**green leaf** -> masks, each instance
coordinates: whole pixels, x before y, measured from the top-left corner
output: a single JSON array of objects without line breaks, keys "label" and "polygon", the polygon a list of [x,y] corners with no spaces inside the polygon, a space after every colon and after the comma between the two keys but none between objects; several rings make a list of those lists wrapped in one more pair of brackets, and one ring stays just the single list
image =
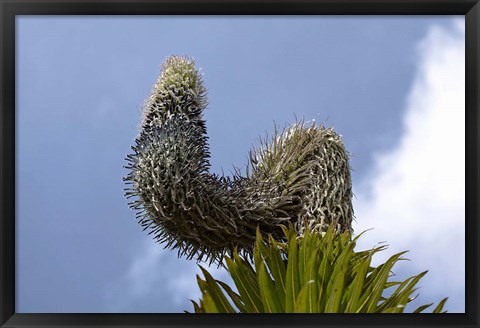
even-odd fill
[{"label": "green leaf", "polygon": [[263,306],[258,288],[258,284],[254,276],[253,280],[249,275],[251,273],[251,269],[244,267],[249,264],[239,258],[238,254],[234,253],[234,257],[235,261],[227,257],[225,259],[228,269],[244,303],[249,313],[263,313]]},{"label": "green leaf", "polygon": [[285,305],[286,283],[286,271],[285,264],[282,258],[279,248],[278,244],[274,241],[272,236],[270,234],[269,239],[270,247],[269,251],[270,255],[270,261],[268,267],[270,271],[275,282],[275,286],[277,293],[278,297],[280,301],[282,312],[286,311],[285,310]]},{"label": "green leaf", "polygon": [[306,283],[308,299],[308,313],[318,313],[318,279],[317,275],[318,271],[318,258],[317,254],[316,243],[313,243],[309,246],[313,249],[310,256],[310,259],[307,264],[306,269]]},{"label": "green leaf", "polygon": [[282,308],[279,298],[276,291],[275,286],[270,277],[263,262],[261,262],[259,266],[258,276],[261,294],[263,302],[265,312],[270,313],[277,313],[281,312]]},{"label": "green leaf", "polygon": [[445,304],[448,299],[448,297],[443,299],[442,299],[435,309],[434,309],[432,313],[444,313],[448,311],[444,311],[442,312],[444,304]]},{"label": "green leaf", "polygon": [[393,266],[400,258],[406,251],[395,254],[392,256],[384,263],[379,266],[370,274],[371,282],[370,287],[368,290],[368,297],[366,300],[366,304],[361,308],[368,313],[375,313],[383,291],[391,270]]},{"label": "green leaf", "polygon": [[312,286],[316,284],[314,280],[308,282],[304,285],[300,291],[295,304],[295,312],[298,313],[314,313],[313,308],[314,307],[312,303],[313,299],[312,298]]},{"label": "green leaf", "polygon": [[197,313],[205,313],[204,309],[198,305],[195,301],[191,300],[190,300],[192,303],[194,308],[194,312]]},{"label": "green leaf", "polygon": [[217,307],[215,302],[208,292],[205,292],[202,296],[203,296],[203,298],[201,302],[201,307],[206,310],[204,311],[207,313],[220,313]]},{"label": "green leaf", "polygon": [[254,261],[255,269],[258,274],[260,268],[260,264],[263,263],[262,255],[260,254],[260,250],[262,242],[261,238],[261,235],[259,235],[259,231],[257,228],[257,238],[255,244],[254,251],[253,249]]},{"label": "green leaf", "polygon": [[300,286],[303,286],[307,281],[305,278],[306,267],[311,255],[311,249],[312,237],[309,231],[307,230],[299,241],[298,248],[299,248],[298,257],[298,274]]},{"label": "green leaf", "polygon": [[417,275],[410,277],[398,285],[397,289],[393,292],[387,300],[378,307],[379,312],[380,311],[388,307],[396,308],[398,313],[402,313],[406,305],[409,301],[409,297],[414,291],[415,286],[418,282],[427,272],[427,270]]},{"label": "green leaf", "polygon": [[202,292],[206,291],[208,289],[206,281],[202,280],[199,275],[196,275],[197,280],[197,284],[198,284],[201,291]]},{"label": "green leaf", "polygon": [[300,270],[304,272],[303,277],[300,281],[301,290],[298,295],[295,305],[295,312],[306,313],[318,313],[318,288],[317,284],[318,278],[317,276],[318,272],[318,260],[317,251],[318,237],[316,234],[312,234],[307,231],[304,235],[300,249],[300,260],[303,264]]},{"label": "green leaf", "polygon": [[300,285],[298,273],[299,269],[298,264],[298,250],[297,241],[294,236],[289,238],[288,257],[286,284],[286,312],[289,313],[293,312],[295,309],[295,304],[298,294],[300,291]]},{"label": "green leaf", "polygon": [[241,313],[247,313],[248,311],[240,295],[233,291],[231,287],[222,281],[216,280],[217,283],[225,290],[228,295],[232,300],[234,304],[238,309]]},{"label": "green leaf", "polygon": [[318,277],[318,285],[319,293],[317,303],[318,301],[318,306],[319,311],[323,313],[326,305],[326,292],[329,279],[330,281],[331,273],[332,269],[328,253],[324,253],[324,254],[321,260],[317,277]]},{"label": "green leaf", "polygon": [[351,289],[352,287],[352,292],[346,306],[345,311],[347,313],[355,313],[360,307],[359,301],[362,291],[363,286],[367,273],[368,268],[370,267],[371,260],[373,254],[369,253],[367,257],[365,257],[357,267],[355,271],[355,277],[352,284]]},{"label": "green leaf", "polygon": [[435,303],[428,303],[430,304],[423,305],[417,308],[413,313],[421,313],[421,312],[429,307]]},{"label": "green leaf", "polygon": [[246,259],[242,259],[238,254],[234,252],[233,257],[238,269],[246,283],[248,283],[251,288],[252,295],[256,301],[261,311],[263,311],[263,307],[261,302],[261,298],[258,281],[256,276],[256,272],[252,266]]},{"label": "green leaf", "polygon": [[348,265],[353,253],[354,244],[353,243],[344,248],[342,252],[338,257],[335,263],[333,272],[332,273],[332,278],[327,288],[327,302],[325,308],[325,313],[336,313],[339,311],[340,305],[342,298],[343,293],[344,295],[345,278]]},{"label": "green leaf", "polygon": [[202,272],[206,279],[206,287],[208,292],[212,299],[215,303],[218,312],[223,313],[236,313],[236,312],[227,299],[219,287],[216,282],[207,270],[200,266],[199,266]]}]

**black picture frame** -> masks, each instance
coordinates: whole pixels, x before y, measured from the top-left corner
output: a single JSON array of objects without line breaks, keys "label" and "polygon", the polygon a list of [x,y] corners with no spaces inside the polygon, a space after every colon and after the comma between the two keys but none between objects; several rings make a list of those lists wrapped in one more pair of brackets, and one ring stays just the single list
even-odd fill
[{"label": "black picture frame", "polygon": [[[0,0],[1,26],[1,44],[0,177],[1,192],[0,205],[1,256],[0,269],[0,327],[133,327],[242,326],[257,327],[272,326],[331,327],[368,326],[399,326],[478,327],[479,295],[478,277],[479,271],[479,242],[478,208],[479,162],[479,89],[480,5],[478,0],[311,0],[279,0],[275,1],[253,0],[242,1],[196,0],[105,0],[101,1],[89,0],[62,1],[58,0]],[[15,314],[15,15],[157,15],[167,15],[465,15],[466,33],[466,201],[466,307],[465,314],[423,314],[379,315],[368,314],[350,315],[296,315],[292,314],[272,315],[228,315],[147,314]]]}]

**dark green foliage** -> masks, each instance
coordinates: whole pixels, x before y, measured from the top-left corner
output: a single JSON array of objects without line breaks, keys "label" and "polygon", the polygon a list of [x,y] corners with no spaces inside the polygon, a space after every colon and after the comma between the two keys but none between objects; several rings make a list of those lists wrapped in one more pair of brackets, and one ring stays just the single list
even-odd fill
[{"label": "dark green foliage", "polygon": [[[370,265],[374,254],[384,250],[386,246],[379,246],[367,251],[354,252],[356,242],[361,235],[352,240],[350,232],[336,233],[332,226],[324,233],[312,232],[308,227],[300,237],[294,228],[284,229],[286,242],[277,242],[270,236],[266,242],[259,232],[255,242],[253,265],[246,259],[240,257],[235,251],[231,257],[225,258],[229,273],[234,281],[237,291],[220,281],[215,280],[206,270],[202,268],[204,278],[196,277],[203,296],[198,303],[192,301],[196,313],[326,313],[403,313],[406,305],[414,299],[413,294],[420,279],[427,273],[426,271],[402,281],[391,281],[391,269],[402,258],[403,252],[393,255],[384,263],[375,268]],[[440,314],[447,299],[445,297],[432,312]],[[434,303],[418,307],[414,312],[422,312]]]}]

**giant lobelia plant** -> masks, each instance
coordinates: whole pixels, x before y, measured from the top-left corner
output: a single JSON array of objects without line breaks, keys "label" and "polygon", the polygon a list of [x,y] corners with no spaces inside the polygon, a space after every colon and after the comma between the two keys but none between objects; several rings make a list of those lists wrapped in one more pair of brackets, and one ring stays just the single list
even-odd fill
[{"label": "giant lobelia plant", "polygon": [[[403,312],[407,303],[411,302],[414,288],[425,272],[401,282],[388,281],[390,270],[403,253],[395,255],[377,268],[370,267],[371,256],[384,248],[375,248],[370,251],[354,252],[356,237],[352,241],[352,189],[348,154],[339,135],[332,129],[300,121],[281,131],[276,128],[272,136],[261,139],[260,146],[250,151],[246,177],[236,173],[231,178],[210,173],[208,137],[202,114],[207,105],[206,89],[193,60],[185,57],[171,56],[164,62],[160,76],[143,108],[141,128],[131,152],[128,156],[125,196],[130,200],[129,205],[135,212],[139,223],[167,248],[178,250],[178,255],[213,262],[226,266],[236,285],[238,293],[222,282],[214,280],[208,272],[202,268],[205,279],[197,278],[202,294],[199,304],[193,302],[195,312]],[[396,290],[389,296],[385,296],[384,291],[396,286]],[[441,312],[445,299],[433,311]],[[420,313],[430,305],[424,305],[415,311]]]}]

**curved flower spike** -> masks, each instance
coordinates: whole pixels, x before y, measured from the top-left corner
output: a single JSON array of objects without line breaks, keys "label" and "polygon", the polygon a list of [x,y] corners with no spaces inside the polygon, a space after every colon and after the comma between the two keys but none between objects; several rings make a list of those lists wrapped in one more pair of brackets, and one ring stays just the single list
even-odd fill
[{"label": "curved flower spike", "polygon": [[326,231],[329,225],[335,224],[338,231],[352,230],[351,225],[353,215],[351,181],[348,155],[339,136],[331,129],[313,124],[308,127],[301,121],[282,131],[275,130],[273,137],[262,139],[260,148],[251,150],[247,177],[242,177],[237,174],[231,178],[209,173],[210,157],[206,127],[202,114],[207,105],[206,91],[201,76],[192,59],[172,55],[164,62],[160,76],[144,106],[141,130],[132,149],[133,153],[127,155],[127,169],[125,197],[135,199],[128,205],[133,209],[140,224],[151,233],[158,242],[164,243],[166,248],[177,249],[179,256],[221,262],[225,254],[231,254],[235,248],[251,256],[258,226],[263,235],[271,234],[277,241],[284,238],[281,226],[291,223],[300,234],[308,227],[320,232]]}]

